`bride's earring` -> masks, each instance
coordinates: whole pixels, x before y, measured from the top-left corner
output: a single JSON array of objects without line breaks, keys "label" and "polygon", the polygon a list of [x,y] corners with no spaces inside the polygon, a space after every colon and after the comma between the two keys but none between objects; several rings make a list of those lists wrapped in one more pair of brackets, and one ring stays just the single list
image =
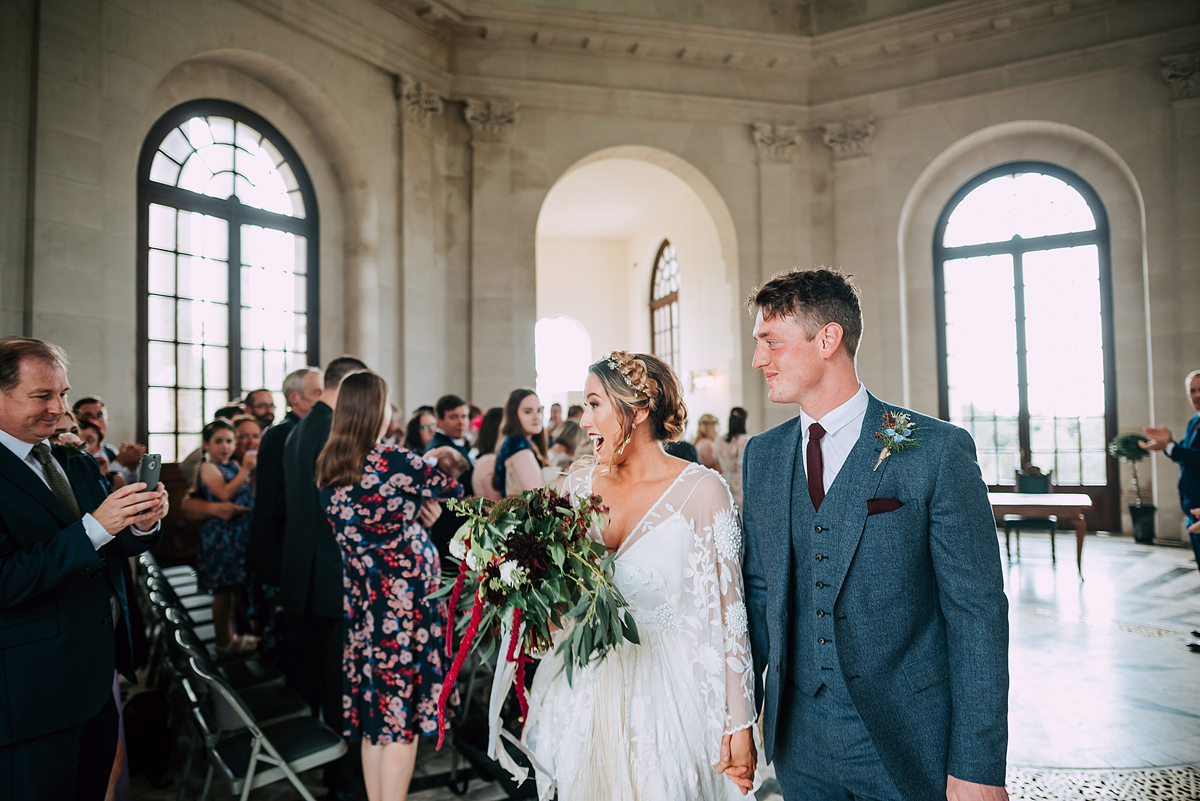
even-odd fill
[{"label": "bride's earring", "polygon": [[625,448],[631,442],[633,434],[634,429],[636,429],[636,421],[631,428],[630,435],[625,441],[617,450],[617,455],[622,455]]}]

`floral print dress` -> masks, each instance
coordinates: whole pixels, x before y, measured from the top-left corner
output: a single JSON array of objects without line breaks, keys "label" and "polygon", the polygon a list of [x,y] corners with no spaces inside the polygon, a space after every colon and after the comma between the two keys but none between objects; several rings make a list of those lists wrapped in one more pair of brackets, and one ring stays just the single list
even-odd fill
[{"label": "floral print dress", "polygon": [[425,597],[439,588],[440,562],[436,548],[417,519],[424,498],[462,498],[463,490],[458,482],[425,463],[417,453],[396,446],[378,445],[368,454],[361,479],[356,485],[321,489],[320,498],[343,554],[345,636],[343,659],[343,733],[351,740],[363,738],[372,743],[412,742],[417,734],[434,734],[437,726],[437,702],[448,665],[445,656],[446,615],[444,601],[426,602]]}]

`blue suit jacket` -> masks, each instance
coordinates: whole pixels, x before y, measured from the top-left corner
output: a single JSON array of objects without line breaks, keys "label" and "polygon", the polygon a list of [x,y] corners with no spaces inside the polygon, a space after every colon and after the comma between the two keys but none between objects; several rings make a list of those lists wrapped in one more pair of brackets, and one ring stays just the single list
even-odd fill
[{"label": "blue suit jacket", "polygon": [[1175,444],[1169,457],[1181,466],[1178,487],[1182,509],[1191,518],[1191,509],[1200,508],[1200,414],[1192,417],[1186,429],[1183,439]]},{"label": "blue suit jacket", "polygon": [[[122,561],[155,546],[162,533],[141,538],[128,528],[97,552],[87,536],[82,521],[74,522],[47,486],[8,449],[0,446],[0,746],[70,727],[95,716],[111,696],[114,666],[135,682]],[[57,446],[51,451],[66,472],[82,513],[90,513],[101,504],[109,492],[95,461],[87,455],[68,459]],[[115,632],[110,597],[118,598],[120,619]]]},{"label": "blue suit jacket", "polygon": [[[990,785],[1004,785],[1007,744],[1008,622],[996,528],[969,433],[942,421],[912,412],[919,446],[890,456],[873,472],[883,442],[872,437],[887,406],[871,395],[860,438],[835,480],[852,483],[834,512],[840,520],[834,607],[835,646],[846,686],[888,772],[905,799],[945,799],[946,775]],[[781,705],[790,662],[811,655],[811,644],[789,643],[792,587],[796,580],[792,560],[793,492],[807,492],[807,482],[795,457],[801,432],[799,416],[749,440],[743,460],[743,508],[746,548],[744,567],[758,699],[763,699],[763,729],[767,761],[790,744],[776,738],[779,718],[793,713]],[[893,497],[904,504],[896,510],[868,516],[868,499]]]}]

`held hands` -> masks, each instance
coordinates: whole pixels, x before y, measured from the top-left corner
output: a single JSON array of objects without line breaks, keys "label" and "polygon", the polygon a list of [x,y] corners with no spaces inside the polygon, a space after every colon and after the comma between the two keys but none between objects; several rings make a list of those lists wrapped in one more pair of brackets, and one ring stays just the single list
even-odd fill
[{"label": "held hands", "polygon": [[436,459],[438,469],[450,476],[456,478],[460,476],[468,467],[467,460],[454,448],[447,446],[443,446],[431,450],[425,455]]},{"label": "held hands", "polygon": [[1165,427],[1146,427],[1142,430],[1146,436],[1150,438],[1151,442],[1139,442],[1140,447],[1148,451],[1163,451],[1173,440],[1170,430]]},{"label": "held hands", "polygon": [[134,443],[133,444],[122,442],[121,446],[116,457],[117,463],[127,468],[132,469],[137,466],[141,458],[146,452],[146,447],[142,445]]},{"label": "held hands", "polygon": [[90,514],[110,534],[114,536],[126,527],[133,525],[144,531],[149,529],[156,523],[165,517],[169,509],[168,494],[163,484],[159,482],[156,491],[145,492],[146,485],[141,482],[135,482],[111,493],[98,508]]},{"label": "held hands", "polygon": [[948,776],[946,797],[948,801],[1007,801],[1008,795],[1005,787],[979,784],[962,780],[952,776]]},{"label": "held hands", "polygon": [[1192,509],[1190,514],[1198,520],[1186,529],[1189,534],[1195,533],[1196,534],[1200,534],[1200,509]]},{"label": "held hands", "polygon": [[716,772],[723,773],[736,784],[744,796],[752,790],[757,761],[757,754],[753,739],[752,728],[745,728],[731,735],[727,734],[722,738],[720,754],[721,761],[715,768]]},{"label": "held hands", "polygon": [[441,505],[438,501],[430,499],[425,499],[418,514],[418,519],[421,525],[428,529],[440,518],[443,510]]},{"label": "held hands", "polygon": [[251,512],[250,508],[230,502],[222,501],[213,503],[211,509],[213,515],[223,521],[228,521],[244,513]]}]

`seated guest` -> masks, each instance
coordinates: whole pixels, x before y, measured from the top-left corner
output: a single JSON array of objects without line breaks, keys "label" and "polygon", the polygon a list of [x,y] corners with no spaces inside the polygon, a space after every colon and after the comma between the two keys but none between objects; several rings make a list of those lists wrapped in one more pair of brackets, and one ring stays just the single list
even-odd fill
[{"label": "seated guest", "polygon": [[493,485],[493,479],[496,456],[495,452],[503,416],[503,409],[499,407],[492,407],[482,417],[476,441],[474,469],[472,473],[472,492],[475,497],[482,497],[497,501],[501,500],[503,496]]},{"label": "seated guest", "polygon": [[493,487],[503,495],[509,496],[545,485],[541,469],[547,465],[547,452],[544,429],[542,423],[542,406],[535,392],[528,389],[518,389],[511,392],[506,404],[500,432],[504,438],[496,456],[493,480]]},{"label": "seated guest", "polygon": [[[447,395],[438,399],[435,408],[437,427],[423,453],[438,447],[451,447],[458,451],[471,465],[470,446],[466,437],[469,421],[469,405],[459,397],[454,395]],[[460,479],[465,488],[471,486],[471,468],[469,467]]]},{"label": "seated guest", "polygon": [[548,446],[552,448],[555,441],[555,437],[559,427],[563,423],[562,406],[558,402],[552,404],[549,410],[549,419],[546,425],[546,429],[548,433]]},{"label": "seated guest", "polygon": [[437,429],[437,422],[436,417],[431,407],[421,407],[410,419],[407,424],[403,447],[418,453],[423,453],[429,445]]},{"label": "seated guest", "polygon": [[[417,517],[428,499],[462,497],[462,486],[450,475],[427,464],[416,451],[379,444],[388,424],[388,390],[385,380],[372,372],[357,372],[343,379],[328,439],[317,461],[316,475],[322,505],[340,548],[344,565],[343,735],[352,742],[360,739],[363,772],[369,799],[404,798],[412,776],[417,752],[416,736],[436,733],[438,695],[449,666],[446,654],[447,622],[442,601],[425,600],[440,584],[439,556]],[[453,449],[440,449],[438,465],[458,474],[467,462]]]},{"label": "seated guest", "polygon": [[254,417],[259,423],[261,431],[265,431],[274,423],[275,411],[274,397],[270,389],[261,388],[252,391],[245,396],[244,407],[244,414]]},{"label": "seated guest", "polygon": [[88,452],[96,461],[102,473],[113,490],[123,487],[126,483],[122,475],[112,470],[106,453],[103,447],[103,434],[94,420],[89,420],[79,426],[79,436]]},{"label": "seated guest", "polygon": [[67,405],[67,359],[61,348],[36,338],[0,337],[0,576],[0,601],[4,628],[3,661],[5,701],[0,710],[0,796],[25,801],[105,798],[118,743],[118,712],[113,693],[114,668],[135,684],[127,587],[122,567],[126,560],[155,546],[160,538],[159,523],[168,511],[168,497],[162,483],[147,493],[143,484],[132,484],[109,494],[94,459],[73,455],[50,440]]},{"label": "seated guest", "polygon": [[583,407],[580,405],[572,405],[568,408],[567,419],[579,423],[583,415]]},{"label": "seated guest", "polygon": [[575,422],[568,420],[561,423],[554,433],[554,443],[549,452],[549,459],[552,466],[560,473],[568,472],[571,466],[581,454],[586,456],[586,452],[580,453],[581,447],[586,446],[590,447],[590,440],[585,431]]},{"label": "seated guest", "polygon": [[[121,475],[127,483],[132,482],[141,457],[147,452],[145,446],[134,443],[122,443],[119,449],[105,443],[104,449],[110,468]],[[107,425],[109,417],[104,400],[96,396],[85,396],[74,403],[72,409],[77,421],[81,423],[92,421],[100,428],[102,439],[107,437]]]},{"label": "seated guest", "polygon": [[[252,651],[257,645],[257,638],[247,635],[234,635],[233,610],[238,590],[245,584],[245,556],[249,535],[250,514],[243,513],[228,521],[212,516],[202,523],[200,545],[197,557],[198,589],[213,593],[213,622],[215,629],[217,655],[221,657]],[[232,502],[248,510],[252,510],[251,476],[256,463],[256,455],[247,453],[240,464],[232,459],[236,448],[236,431],[232,422],[218,418],[204,427],[201,434],[206,458],[199,471],[199,489],[203,500]]]}]

